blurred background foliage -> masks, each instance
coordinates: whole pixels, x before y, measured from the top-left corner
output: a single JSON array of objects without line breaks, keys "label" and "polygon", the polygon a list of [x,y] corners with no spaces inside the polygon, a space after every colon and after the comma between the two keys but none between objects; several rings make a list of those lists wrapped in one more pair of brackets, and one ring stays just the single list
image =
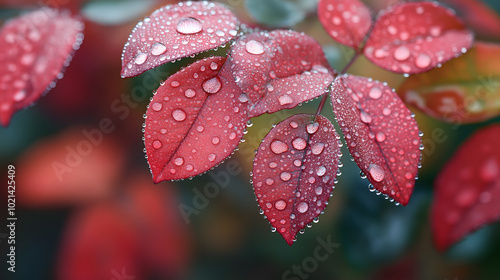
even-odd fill
[{"label": "blurred background foliage", "polygon": [[[56,8],[68,8],[82,16],[86,25],[84,42],[55,88],[33,106],[16,114],[8,128],[0,128],[0,178],[5,183],[7,166],[15,164],[17,185],[16,274],[7,272],[5,253],[0,256],[2,279],[282,279],[284,273],[310,257],[319,244],[317,238],[328,239],[341,245],[307,277],[315,279],[500,279],[500,229],[498,223],[476,232],[445,253],[439,253],[432,244],[429,220],[429,206],[433,198],[433,180],[459,145],[477,129],[488,124],[463,125],[447,124],[416,112],[425,145],[423,164],[411,201],[407,207],[397,206],[368,191],[368,181],[360,178],[359,169],[350,159],[348,151],[344,148],[342,175],[327,208],[317,224],[298,237],[298,241],[291,247],[276,233],[271,233],[269,224],[260,214],[249,179],[254,150],[273,124],[299,112],[315,113],[319,100],[315,100],[294,109],[255,118],[238,152],[212,171],[191,180],[154,185],[144,158],[141,125],[149,98],[162,80],[195,60],[190,58],[163,66],[131,79],[120,79],[122,47],[136,23],[157,8],[178,1],[142,0],[0,0],[0,20],[4,21],[24,11],[46,5]],[[333,68],[341,69],[353,55],[350,50],[335,43],[323,29],[315,14],[316,0],[222,0],[247,26],[262,28],[290,28],[307,33],[320,42]],[[483,1],[491,15],[488,31],[465,4],[475,0],[446,1],[446,5],[454,6],[480,39],[495,42],[500,41],[500,3],[493,0]],[[379,69],[361,57],[350,69],[351,73],[386,81],[395,89],[401,84],[405,77]],[[76,152],[89,133],[101,141],[87,153],[81,154],[77,164],[59,180],[51,167],[54,162],[65,162],[71,150]],[[218,193],[186,221],[179,209],[180,204],[193,207],[193,201],[212,183],[219,184]],[[397,1],[365,0],[376,11]],[[112,132],[98,134],[99,125],[105,119],[111,121]],[[432,138],[436,129],[442,129],[445,135],[439,139]],[[332,109],[327,105],[323,113],[333,121]],[[1,238],[0,251],[7,252],[6,240]],[[237,174],[228,175],[229,165],[237,167]],[[1,191],[2,208],[7,195],[6,191]],[[213,52],[224,55],[227,47]],[[0,216],[4,222],[6,211],[2,209]],[[487,123],[499,122],[498,118]]]}]

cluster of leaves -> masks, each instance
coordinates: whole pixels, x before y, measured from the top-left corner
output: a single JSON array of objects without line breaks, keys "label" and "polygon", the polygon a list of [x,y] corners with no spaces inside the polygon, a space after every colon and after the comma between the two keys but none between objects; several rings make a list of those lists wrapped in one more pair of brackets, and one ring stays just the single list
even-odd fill
[{"label": "cluster of leaves", "polygon": [[[385,83],[345,73],[351,64],[338,74],[329,65],[319,44],[308,35],[290,30],[260,31],[246,29],[225,5],[208,2],[183,2],[158,9],[137,25],[126,43],[122,57],[122,77],[132,77],[163,64],[231,44],[226,57],[206,56],[169,77],[156,91],[147,109],[144,136],[147,157],[155,182],[190,178],[214,168],[233,153],[242,139],[251,118],[291,108],[318,97],[322,98],[317,114],[297,114],[276,125],[263,140],[256,153],[252,178],[257,202],[273,227],[291,245],[303,229],[323,212],[334,187],[340,163],[340,137],[329,120],[320,114],[326,99],[330,98],[336,118],[352,157],[370,183],[370,189],[399,204],[408,205],[414,187],[421,156],[421,134],[411,112],[404,104],[410,104],[430,115],[452,123],[473,123],[487,120],[499,114],[498,104],[492,101],[499,87],[495,81],[484,78],[499,72],[490,57],[499,55],[500,46],[479,42],[469,51],[475,38],[453,11],[435,2],[412,2],[393,5],[375,15],[359,0],[321,0],[318,5],[318,17],[329,35],[338,42],[355,50],[352,62],[361,54],[378,67],[409,77],[398,90],[399,95]],[[54,86],[82,41],[83,22],[65,11],[44,8],[7,21],[0,32],[0,60],[5,66],[0,72],[0,121],[6,127],[15,111],[29,105]],[[498,125],[480,131],[464,144],[446,166],[436,181],[436,194],[432,212],[434,238],[438,248],[445,249],[482,225],[499,220],[498,195],[500,178],[499,151],[494,142],[498,135]]]},{"label": "cluster of leaves", "polygon": [[[122,58],[122,77],[131,77],[164,63],[212,49],[231,42],[227,57],[210,57],[201,59],[169,77],[155,92],[147,111],[144,132],[146,153],[155,182],[183,179],[204,173],[220,163],[234,152],[245,132],[247,122],[254,117],[294,107],[311,99],[330,96],[336,117],[353,158],[369,181],[372,188],[399,204],[407,205],[413,190],[421,156],[421,143],[419,130],[411,112],[388,85],[371,79],[335,72],[327,62],[320,45],[307,35],[289,30],[259,31],[241,29],[235,16],[223,5],[208,2],[186,2],[160,8],[137,25],[125,46]],[[340,162],[340,138],[329,120],[319,114],[322,108],[321,104],[317,115],[300,114],[292,116],[275,126],[262,141],[255,156],[252,177],[256,197],[260,207],[274,229],[280,233],[290,245],[294,242],[296,234],[317,218],[323,211],[333,190]],[[393,72],[407,74],[422,73],[466,52],[473,42],[473,35],[450,10],[433,2],[406,3],[393,6],[372,17],[370,10],[358,1],[325,0],[320,2],[318,8],[319,19],[330,35],[339,42],[353,48],[357,56],[363,54],[376,65]]]}]

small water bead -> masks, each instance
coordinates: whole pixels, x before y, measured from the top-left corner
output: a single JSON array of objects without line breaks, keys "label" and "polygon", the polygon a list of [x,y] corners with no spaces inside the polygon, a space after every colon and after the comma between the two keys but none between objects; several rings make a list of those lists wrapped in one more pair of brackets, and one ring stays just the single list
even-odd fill
[{"label": "small water bead", "polygon": [[203,82],[202,87],[203,88],[205,92],[212,94],[218,93],[222,86],[222,84],[219,78],[217,76]]},{"label": "small water bead", "polygon": [[285,152],[288,151],[288,146],[287,144],[283,142],[278,140],[274,140],[271,144],[270,147],[272,152],[276,154],[280,154]]},{"label": "small water bead", "polygon": [[153,143],[153,147],[156,149],[160,149],[162,146],[162,142],[158,140],[155,140]]},{"label": "small water bead", "polygon": [[290,180],[291,178],[291,173],[287,172],[282,172],[280,175],[280,179],[285,182]]},{"label": "small water bead", "polygon": [[317,176],[320,176],[321,177],[325,175],[326,173],[326,167],[324,166],[319,166],[316,172]]},{"label": "small water bead", "polygon": [[234,140],[236,137],[237,136],[235,132],[233,132],[229,134],[229,138],[230,140]]},{"label": "small water bead", "polygon": [[382,132],[378,132],[376,136],[376,140],[379,142],[381,142],[385,141],[386,137],[386,135]]},{"label": "small water bead", "polygon": [[394,57],[396,60],[403,61],[409,58],[411,53],[410,54],[410,50],[407,47],[403,46],[399,46],[394,52]]},{"label": "small water bead", "polygon": [[187,35],[194,34],[201,32],[203,29],[202,23],[197,19],[192,17],[185,17],[187,18],[182,18],[177,24],[176,29],[179,33]]},{"label": "small water bead", "polygon": [[212,144],[216,145],[220,143],[220,138],[216,136],[214,137],[213,137],[211,141],[212,143]]},{"label": "small water bead", "polygon": [[292,121],[291,123],[290,121],[290,126],[293,128],[297,128],[298,126],[298,124],[296,122]]},{"label": "small water bead", "polygon": [[405,178],[409,180],[413,178],[414,176],[413,177],[412,173],[408,172],[405,173]]},{"label": "small water bead", "polygon": [[319,128],[319,123],[315,123],[317,122],[310,124],[309,123],[306,127],[307,132],[310,134],[314,134]]},{"label": "small water bead", "polygon": [[181,109],[177,109],[172,112],[172,116],[174,119],[175,120],[179,122],[184,121],[186,118],[186,113]]},{"label": "small water bead", "polygon": [[294,101],[293,100],[290,96],[286,95],[282,95],[278,97],[278,102],[279,100],[280,105],[285,105],[290,104]]},{"label": "small water bead", "polygon": [[190,98],[191,98],[195,97],[196,93],[196,91],[192,89],[186,89],[184,93],[185,97]]},{"label": "small water bead", "polygon": [[312,184],[314,184],[316,180],[316,178],[311,176],[311,177],[308,178],[308,182]]},{"label": "small water bead", "polygon": [[285,209],[287,204],[286,203],[284,200],[279,200],[275,202],[275,208],[278,210],[283,210]]},{"label": "small water bead", "polygon": [[186,165],[186,170],[189,171],[189,172],[194,170],[194,166],[190,164]]},{"label": "small water bead", "polygon": [[262,43],[255,40],[251,40],[246,43],[245,48],[248,53],[256,55],[259,55],[264,53],[264,46]]},{"label": "small water bead", "polygon": [[369,97],[373,99],[377,99],[381,98],[383,92],[382,91],[379,87],[372,87],[369,92]]},{"label": "small water bead", "polygon": [[215,71],[216,70],[218,69],[219,65],[217,63],[213,62],[210,64],[210,69]]},{"label": "small water bead", "polygon": [[277,167],[277,163],[275,162],[270,162],[269,165],[269,167],[273,169]]},{"label": "small water bead", "polygon": [[384,114],[382,115],[389,116],[390,115],[392,111],[390,111],[392,110],[388,108],[384,108],[382,113]]},{"label": "small water bead", "polygon": [[180,86],[180,82],[178,81],[172,81],[170,84],[170,86],[175,88]]},{"label": "small water bead", "polygon": [[175,159],[174,158],[174,163],[176,166],[180,166],[183,165],[184,161],[184,159],[180,157]]},{"label": "small water bead", "polygon": [[321,154],[324,149],[325,145],[326,144],[320,143],[316,143],[311,146],[311,150],[314,155],[317,155]]},{"label": "small water bead", "polygon": [[307,145],[306,140],[303,139],[299,137],[299,138],[294,139],[292,142],[293,147],[298,150],[302,150],[306,148]]},{"label": "small water bead", "polygon": [[297,211],[301,213],[305,213],[308,209],[309,206],[308,205],[306,202],[301,202],[297,207]]},{"label": "small water bead", "polygon": [[208,155],[208,159],[210,162],[214,162],[216,159],[216,155],[212,153],[213,154],[210,154]]},{"label": "small water bead", "polygon": [[372,118],[367,112],[363,111],[361,111],[360,116],[362,122],[367,124],[371,123],[372,119]]},{"label": "small water bead", "polygon": [[321,195],[323,191],[323,188],[321,187],[316,187],[315,190],[316,195]]},{"label": "small water bead", "polygon": [[299,159],[295,160],[294,160],[293,164],[295,165],[293,166],[300,167],[302,164],[301,160],[297,160]]},{"label": "small water bead", "polygon": [[415,65],[420,68],[424,68],[428,67],[431,63],[431,57],[425,54],[421,54],[416,58]]},{"label": "small water bead", "polygon": [[368,170],[369,173],[373,180],[374,180],[377,182],[381,182],[385,177],[385,173],[383,169],[379,166],[375,164],[370,164]]},{"label": "small water bead", "polygon": [[139,52],[134,58],[134,62],[135,64],[140,65],[144,64],[148,57],[149,56],[145,53]]},{"label": "small water bead", "polygon": [[202,132],[206,129],[202,126],[200,125],[198,126],[197,126],[196,130],[201,133]]},{"label": "small water bead", "polygon": [[268,178],[267,180],[266,178],[266,182],[265,180],[266,185],[270,186],[274,184],[274,180],[270,178]]},{"label": "small water bead", "polygon": [[150,49],[151,54],[158,56],[164,54],[167,50],[167,48],[163,43],[157,42],[153,44]]},{"label": "small water bead", "polygon": [[162,109],[162,104],[160,103],[154,103],[153,102],[152,107],[153,110],[158,112],[159,111]]}]

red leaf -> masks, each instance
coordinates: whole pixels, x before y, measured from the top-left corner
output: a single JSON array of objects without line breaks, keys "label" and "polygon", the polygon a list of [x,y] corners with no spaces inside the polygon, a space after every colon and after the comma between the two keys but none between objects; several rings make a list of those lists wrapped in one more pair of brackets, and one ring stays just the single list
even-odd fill
[{"label": "red leaf", "polygon": [[[105,135],[99,128],[85,129],[74,129],[68,130],[54,137],[42,141],[31,147],[18,159],[17,166],[20,171],[28,176],[21,176],[17,177],[17,183],[26,187],[17,189],[18,203],[26,207],[57,207],[83,204],[110,196],[121,174],[125,156],[121,149],[120,143],[110,135]],[[104,127],[109,128],[107,123]]]},{"label": "red leaf", "polygon": [[468,234],[487,224],[500,220],[500,147],[497,142],[500,137],[500,125],[494,124],[477,132],[464,143],[460,147],[455,154],[447,163],[435,181],[435,197],[432,207],[432,218],[433,238],[438,250],[444,250],[461,239]]},{"label": "red leaf", "polygon": [[254,33],[244,36],[237,41],[231,50],[229,64],[237,83],[246,95],[244,98],[249,100],[251,108],[249,115],[254,117],[267,113],[272,113],[284,109],[292,108],[301,103],[325,94],[325,90],[333,80],[333,71],[326,60],[321,47],[314,39],[302,33],[291,31],[276,30],[278,31]]},{"label": "red leaf", "polygon": [[456,16],[453,11],[434,2],[417,2],[397,5],[382,11],[365,46],[365,56],[375,64],[387,70],[399,73],[406,73],[410,74],[424,72],[433,68],[442,63],[459,56],[470,48],[473,42],[473,35]]},{"label": "red leaf", "polygon": [[226,59],[221,57],[211,57],[196,62],[173,75],[158,89],[148,108],[145,131],[145,145],[151,170],[156,183],[166,180],[183,179],[203,173],[220,163],[234,151],[243,135],[248,119],[248,106],[238,100],[241,91],[234,82],[234,78],[225,70],[220,71]]},{"label": "red leaf", "polygon": [[190,233],[187,226],[178,214],[178,201],[174,186],[157,187],[152,184],[150,179],[142,177],[129,176],[124,179],[130,183],[117,199],[103,201],[82,210],[71,217],[65,232],[58,263],[57,279],[69,279],[75,280],[86,279],[130,279],[125,277],[118,277],[124,268],[127,275],[132,276],[136,279],[149,279],[148,275],[154,275],[159,279],[186,279],[187,268],[192,255]]},{"label": "red leaf", "polygon": [[59,255],[57,279],[62,280],[70,279],[75,280],[98,279],[112,279],[116,278],[116,273],[121,274],[123,268],[127,275],[136,276],[140,273],[140,268],[138,264],[137,257],[141,248],[138,235],[139,231],[135,229],[132,223],[131,218],[117,208],[115,204],[105,204],[103,203],[81,211],[73,216],[68,224]]},{"label": "red leaf", "polygon": [[481,0],[439,0],[443,2],[455,9],[457,12],[463,19],[466,25],[476,33],[476,37],[487,38],[493,40],[497,40],[500,36],[500,16],[494,10]]},{"label": "red leaf", "polygon": [[413,190],[421,153],[419,149],[421,143],[418,126],[410,111],[403,103],[395,92],[385,84],[366,78],[346,75],[336,79],[333,86],[332,97],[332,105],[339,124],[343,132],[349,150],[355,161],[376,189],[392,198],[397,202],[406,205],[409,200]]},{"label": "red leaf", "polygon": [[370,11],[363,3],[358,0],[321,0],[318,5],[318,16],[320,21],[330,36],[340,43],[348,46],[357,50],[363,42],[372,24],[372,19]]},{"label": "red leaf", "polygon": [[225,44],[237,35],[238,25],[238,20],[224,5],[205,1],[199,2],[192,2],[188,1],[173,5],[168,5],[157,10],[137,24],[124,47],[122,58],[122,69],[121,74],[123,78],[135,76],[170,61],[212,49]]},{"label": "red leaf", "polygon": [[339,137],[330,121],[326,117],[312,115],[300,114],[291,117],[281,122],[269,132],[260,145],[254,160],[253,177],[254,190],[260,207],[273,227],[280,233],[289,245],[294,243],[297,232],[317,218],[327,205],[336,177],[340,158]]},{"label": "red leaf", "polygon": [[47,8],[43,8],[13,19],[7,22],[0,31],[0,64],[4,66],[0,68],[0,122],[7,127],[13,114],[17,111],[35,102],[41,95],[55,86],[55,80],[62,77],[62,69],[69,64],[73,52],[78,48],[82,41],[83,22],[72,17],[69,13]]}]

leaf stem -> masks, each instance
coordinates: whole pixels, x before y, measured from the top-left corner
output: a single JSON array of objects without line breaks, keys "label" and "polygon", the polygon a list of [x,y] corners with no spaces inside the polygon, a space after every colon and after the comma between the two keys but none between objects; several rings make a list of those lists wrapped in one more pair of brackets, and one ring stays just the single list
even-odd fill
[{"label": "leaf stem", "polygon": [[[360,52],[356,52],[355,54],[350,60],[338,74],[339,75],[341,75],[345,73],[353,64],[356,60],[360,54]],[[328,92],[325,92],[325,94],[323,94],[323,96],[318,107],[316,114],[317,117],[321,112],[325,104],[328,97]],[[329,85],[329,89],[332,86],[333,82]]]}]

